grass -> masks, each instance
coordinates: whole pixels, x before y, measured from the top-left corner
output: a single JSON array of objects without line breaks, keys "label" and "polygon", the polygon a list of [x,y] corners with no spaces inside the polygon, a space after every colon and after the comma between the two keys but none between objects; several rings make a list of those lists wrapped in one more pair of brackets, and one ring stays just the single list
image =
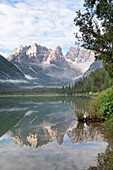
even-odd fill
[{"label": "grass", "polygon": [[76,109],[75,110],[76,116],[78,120],[79,121],[83,121],[84,119],[84,114],[83,110],[79,109],[80,110]]}]

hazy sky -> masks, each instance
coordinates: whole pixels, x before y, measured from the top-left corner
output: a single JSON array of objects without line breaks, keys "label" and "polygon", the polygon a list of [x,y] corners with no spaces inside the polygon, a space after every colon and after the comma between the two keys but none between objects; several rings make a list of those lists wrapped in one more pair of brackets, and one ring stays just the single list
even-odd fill
[{"label": "hazy sky", "polygon": [[40,45],[45,46],[52,49],[56,48],[56,46],[60,45],[63,49],[64,54],[68,50],[70,46],[74,46],[75,44],[75,39],[74,34],[77,30],[74,25],[73,21],[76,15],[76,11],[83,8],[83,0],[49,0],[0,0],[0,54],[1,54],[6,57],[10,54],[11,54],[14,49],[15,48],[22,44],[25,45],[33,44],[35,42]]}]

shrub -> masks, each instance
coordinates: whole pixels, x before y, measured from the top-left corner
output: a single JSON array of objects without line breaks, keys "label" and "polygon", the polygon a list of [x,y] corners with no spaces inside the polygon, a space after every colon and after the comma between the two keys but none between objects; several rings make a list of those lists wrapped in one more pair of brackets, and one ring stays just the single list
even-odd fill
[{"label": "shrub", "polygon": [[101,93],[99,93],[97,97],[92,100],[89,104],[89,114],[91,117],[92,118],[96,118],[94,117],[99,118],[103,119],[102,118],[108,119],[108,118],[112,113],[113,115],[113,89],[112,87],[106,90]]}]

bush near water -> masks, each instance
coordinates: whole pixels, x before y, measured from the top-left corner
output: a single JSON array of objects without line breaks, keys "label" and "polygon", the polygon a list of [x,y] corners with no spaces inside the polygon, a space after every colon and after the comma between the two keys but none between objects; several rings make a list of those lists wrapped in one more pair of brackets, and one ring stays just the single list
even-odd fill
[{"label": "bush near water", "polygon": [[93,98],[89,104],[90,110],[89,108],[90,112],[90,117],[93,118],[98,118],[103,119],[103,118],[107,120],[108,120],[111,115],[113,115],[113,88],[111,88],[113,87],[109,88],[106,90],[100,93],[98,93],[97,97]]}]

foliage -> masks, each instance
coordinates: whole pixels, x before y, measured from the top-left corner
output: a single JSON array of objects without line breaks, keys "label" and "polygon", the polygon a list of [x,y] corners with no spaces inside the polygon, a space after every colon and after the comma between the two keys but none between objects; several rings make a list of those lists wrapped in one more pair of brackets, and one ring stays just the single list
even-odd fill
[{"label": "foliage", "polygon": [[105,114],[102,116],[106,117],[109,117],[110,114],[113,113],[113,101],[109,101],[111,102],[105,103],[105,104],[101,109],[101,111]]},{"label": "foliage", "polygon": [[112,85],[111,84],[111,83],[108,76],[103,68],[102,69],[98,69],[94,72],[93,72],[87,77],[85,77],[79,81],[75,83],[75,93],[78,92],[83,92],[81,93],[90,92],[96,92],[100,91],[105,90]]},{"label": "foliage", "polygon": [[101,170],[99,169],[112,170],[113,168],[113,115],[112,115],[108,118],[110,119],[106,121],[103,125],[104,128],[102,128],[104,132],[104,139],[105,137],[107,144],[108,142],[108,145],[104,153],[98,153],[97,160],[97,164],[96,166],[92,166],[89,168],[87,169],[90,170]]},{"label": "foliage", "polygon": [[101,101],[100,101],[102,104],[101,111],[103,112],[103,116],[107,119],[112,113],[113,115],[113,88],[110,88],[108,89],[101,94],[100,97]]},{"label": "foliage", "polygon": [[99,153],[97,159],[97,166],[94,166],[87,169],[89,170],[112,170],[113,168],[113,151],[107,151],[104,153]]},{"label": "foliage", "polygon": [[107,90],[102,92],[103,93],[98,94],[98,96],[92,100],[89,104],[90,110],[89,108],[90,112],[91,113],[89,113],[91,117],[97,116],[95,117],[101,118],[108,119],[110,115],[113,115],[113,91],[112,87],[108,89]]},{"label": "foliage", "polygon": [[96,120],[97,119],[103,119],[103,114],[101,110],[101,108],[100,97],[98,97],[100,96],[96,97],[96,99],[91,100],[89,103],[89,112],[88,113],[91,118]]},{"label": "foliage", "polygon": [[19,89],[19,90],[14,89],[10,90],[9,91],[7,87],[6,89],[1,91],[1,88],[0,90],[0,94],[8,94],[19,95],[17,94],[22,95],[37,95],[46,94],[44,95],[48,94],[46,95],[51,94],[61,94],[62,92],[61,88],[51,88],[41,87],[43,88],[37,87],[37,88],[22,90]]},{"label": "foliage", "polygon": [[84,47],[88,49],[90,49],[94,51],[96,56],[94,57],[99,60],[103,60],[103,62],[104,66],[108,73],[111,78],[113,78],[113,1],[111,0],[85,0],[84,4],[85,10],[82,14],[81,10],[77,11],[77,17],[74,19],[75,25],[79,27],[80,36],[77,32],[76,34],[76,38],[78,39],[78,43],[79,43]]},{"label": "foliage", "polygon": [[84,119],[84,114],[82,110],[75,109],[76,116],[78,119],[78,121],[80,121]]},{"label": "foliage", "polygon": [[103,68],[102,69],[98,69],[94,72],[92,72],[88,77],[84,77],[84,78],[79,80],[74,84],[76,85],[70,86],[70,83],[68,86],[60,88],[53,88],[45,87],[39,88],[39,87],[31,89],[21,90],[17,90],[13,84],[13,83],[8,85],[4,83],[3,85],[3,82],[0,86],[0,94],[12,94],[17,95],[15,94],[24,95],[39,95],[43,94],[46,95],[53,94],[71,95],[75,95],[75,93],[81,93],[83,95],[82,93],[92,92],[94,93],[100,91],[105,90],[110,87],[111,87],[111,83],[107,74]]},{"label": "foliage", "polygon": [[71,95],[77,93],[83,93],[92,92],[94,93],[100,91],[105,90],[110,87],[111,87],[111,82],[105,70],[102,68],[103,69],[98,69],[94,72],[90,73],[91,74],[87,77],[82,78],[76,82],[74,86],[70,87],[68,87],[68,86],[64,88],[63,86],[61,92]]},{"label": "foliage", "polygon": [[107,125],[109,133],[112,135],[113,138],[113,115],[111,113],[109,120],[107,121]]},{"label": "foliage", "polygon": [[[75,113],[78,120],[78,121],[82,121],[83,122],[84,121],[86,116],[88,112],[88,105],[90,98],[86,97],[85,96],[83,101],[83,96],[81,101],[79,101],[75,102],[75,105],[73,106],[73,110]],[[77,97],[78,99],[82,97]]]}]

